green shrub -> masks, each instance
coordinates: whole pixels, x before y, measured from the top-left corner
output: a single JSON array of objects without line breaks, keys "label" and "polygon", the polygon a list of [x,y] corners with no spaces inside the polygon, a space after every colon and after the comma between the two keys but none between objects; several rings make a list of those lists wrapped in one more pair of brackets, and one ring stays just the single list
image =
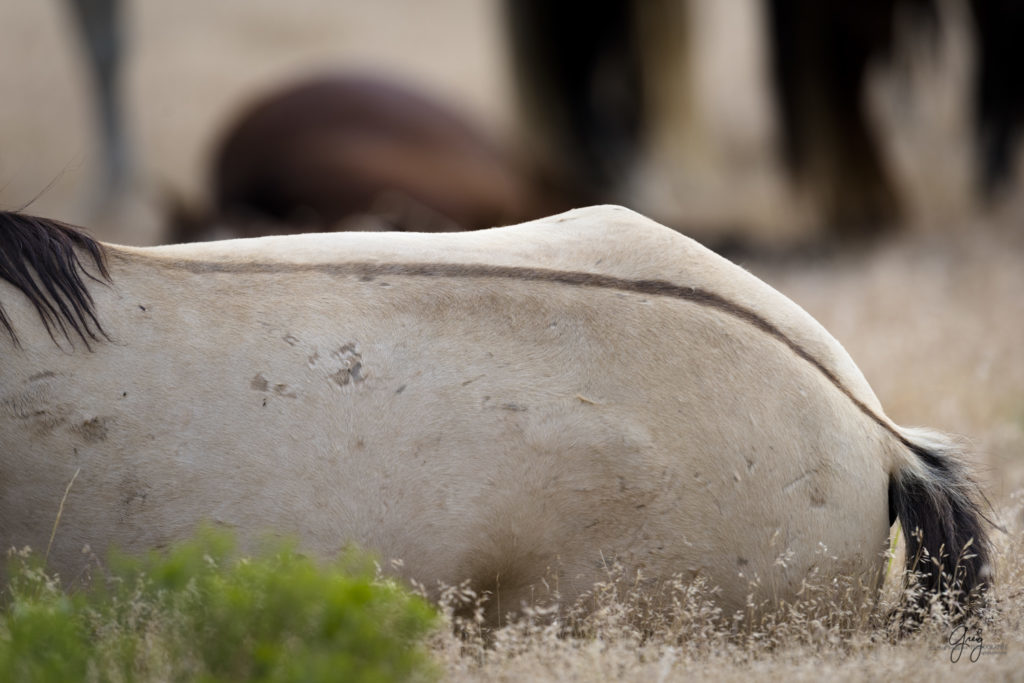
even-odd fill
[{"label": "green shrub", "polygon": [[86,674],[89,657],[84,602],[81,596],[68,596],[36,566],[26,560],[21,570],[11,581],[8,589],[10,596],[0,622],[0,681],[67,681],[82,680]]},{"label": "green shrub", "polygon": [[250,559],[239,558],[229,536],[205,529],[196,539],[165,554],[152,554],[143,558],[116,557],[111,559],[109,576],[88,590],[70,596],[27,558],[17,558],[0,620],[0,680],[37,681],[111,680],[304,681],[387,681],[436,678],[437,672],[421,643],[437,622],[432,607],[392,582],[373,578],[372,563],[351,553],[325,567],[285,546]]}]

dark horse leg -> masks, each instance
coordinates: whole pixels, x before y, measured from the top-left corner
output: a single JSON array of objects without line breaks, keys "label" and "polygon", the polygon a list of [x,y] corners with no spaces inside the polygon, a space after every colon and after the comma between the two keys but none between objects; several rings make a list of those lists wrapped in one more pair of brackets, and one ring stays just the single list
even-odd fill
[{"label": "dark horse leg", "polygon": [[[842,239],[868,236],[892,226],[901,217],[898,199],[869,126],[864,105],[865,74],[870,63],[892,51],[895,0],[868,0],[856,3],[825,0],[770,0],[768,7],[768,28],[771,39],[772,63],[781,127],[784,159],[797,183],[808,190],[818,205],[829,231]],[[908,4],[927,10],[930,0],[904,0]]]},{"label": "dark horse leg", "polygon": [[508,0],[504,2],[511,57],[516,85],[533,142],[557,180],[584,203],[606,201],[618,190],[639,150],[644,115],[640,58],[634,4],[629,0],[568,0],[557,2],[546,0]]},{"label": "dark horse leg", "polygon": [[972,0],[970,4],[976,25],[977,47],[977,70],[975,100],[975,113],[978,129],[980,184],[984,193],[990,198],[1013,176],[1013,157],[1018,145],[1021,127],[1024,122],[1024,84],[1022,80],[1019,41],[1024,30],[1024,6],[1016,0]]},{"label": "dark horse leg", "polygon": [[96,104],[103,137],[105,172],[102,195],[106,200],[122,188],[127,179],[129,160],[128,146],[120,104],[119,76],[122,53],[122,16],[120,0],[68,0],[82,37],[94,80],[96,96]]}]

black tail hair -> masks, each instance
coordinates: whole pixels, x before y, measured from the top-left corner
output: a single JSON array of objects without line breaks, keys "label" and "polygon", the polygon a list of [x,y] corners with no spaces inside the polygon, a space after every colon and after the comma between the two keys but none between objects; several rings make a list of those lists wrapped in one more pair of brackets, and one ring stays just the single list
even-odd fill
[{"label": "black tail hair", "polygon": [[[99,341],[101,337],[109,339],[96,317],[93,300],[81,275],[98,282],[109,281],[103,245],[79,229],[54,220],[29,216],[14,212],[0,211],[0,277],[22,292],[33,304],[54,343],[57,331],[72,343],[72,331],[90,348],[90,340]],[[16,346],[20,346],[19,339],[0,302],[0,324]],[[82,264],[76,248],[86,251],[103,280],[89,273]]]},{"label": "black tail hair", "polygon": [[987,527],[994,526],[983,514],[980,507],[983,496],[960,457],[960,448],[946,438],[926,430],[905,430],[904,443],[914,455],[920,467],[906,467],[891,477],[889,485],[889,513],[899,519],[905,537],[907,578],[908,585],[915,576],[919,582],[907,612],[912,616],[922,616],[936,596],[952,598],[958,606],[956,616],[970,616],[983,604],[985,591],[992,580],[991,549]]}]

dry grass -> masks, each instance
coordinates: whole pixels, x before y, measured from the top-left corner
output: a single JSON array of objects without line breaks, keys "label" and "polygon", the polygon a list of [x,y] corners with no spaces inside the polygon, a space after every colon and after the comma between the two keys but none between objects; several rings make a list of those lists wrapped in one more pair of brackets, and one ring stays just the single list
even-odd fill
[{"label": "dry grass", "polygon": [[[478,605],[485,599],[466,590],[449,590],[444,601],[447,618],[456,627],[437,636],[432,646],[452,681],[560,681],[771,680],[810,680],[887,679],[911,675],[927,680],[972,677],[991,679],[1012,677],[1024,669],[1024,633],[1021,629],[1024,574],[1018,559],[1024,547],[1019,528],[996,539],[996,570],[1001,580],[991,593],[985,619],[958,630],[935,609],[914,634],[900,636],[898,624],[886,616],[899,605],[901,577],[897,571],[890,576],[877,604],[832,603],[834,578],[805,588],[801,602],[751,620],[749,615],[724,615],[715,605],[708,585],[673,582],[662,588],[662,597],[670,597],[669,609],[653,613],[648,608],[651,594],[626,588],[612,576],[575,610],[532,610],[493,633],[480,628],[480,616],[459,617],[466,604]],[[1019,517],[1022,493],[1015,508],[1002,512]],[[967,633],[963,648],[955,648],[955,640]],[[980,651],[974,637],[982,637]]]}]

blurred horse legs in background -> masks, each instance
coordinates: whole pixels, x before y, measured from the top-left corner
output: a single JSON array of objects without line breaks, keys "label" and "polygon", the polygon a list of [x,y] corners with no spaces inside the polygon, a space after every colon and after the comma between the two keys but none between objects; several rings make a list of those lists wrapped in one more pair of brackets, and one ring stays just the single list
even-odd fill
[{"label": "blurred horse legs in background", "polygon": [[[620,201],[631,169],[639,163],[644,136],[659,113],[651,111],[665,100],[658,92],[680,86],[666,81],[682,73],[651,62],[663,59],[685,59],[685,48],[670,55],[648,50],[651,30],[672,32],[674,42],[686,41],[688,32],[699,29],[679,3],[642,4],[628,0],[610,0],[584,5],[507,0],[506,7],[512,61],[529,132],[536,137],[533,145],[551,156],[563,176],[599,201]],[[810,0],[769,0],[766,18],[780,119],[783,154],[797,184],[807,189],[833,235],[866,234],[892,224],[899,216],[897,196],[888,178],[862,106],[864,74],[871,60],[891,49],[894,0],[875,1],[849,10],[842,3],[823,3]],[[692,123],[679,120],[679,128]]]},{"label": "blurred horse legs in background", "polygon": [[102,186],[98,194],[100,206],[114,198],[124,187],[129,177],[130,154],[121,108],[119,80],[123,43],[121,0],[68,0],[81,35],[93,76],[95,88],[95,105],[102,134],[104,170]]},{"label": "blurred horse legs in background", "polygon": [[635,7],[631,0],[603,0],[588,3],[550,2],[543,0],[506,0],[505,6],[512,65],[527,129],[533,136],[530,146],[544,157],[537,161],[586,203],[609,200],[616,195],[635,160],[644,126],[643,93]]},{"label": "blurred horse legs in background", "polygon": [[1014,156],[1019,147],[1020,129],[1024,121],[1024,88],[1021,83],[1018,40],[1024,31],[1024,5],[1013,0],[971,0],[970,4],[976,26],[977,59],[975,101],[975,114],[978,130],[978,153],[981,189],[990,200],[1011,178],[1014,172]]},{"label": "blurred horse legs in background", "polygon": [[[590,202],[644,203],[628,186],[632,171],[644,162],[644,143],[656,142],[658,122],[669,121],[685,135],[703,135],[687,115],[687,102],[673,104],[669,91],[693,91],[684,97],[698,97],[691,83],[681,83],[693,69],[691,37],[703,29],[696,2],[605,0],[594,3],[548,3],[532,0],[505,0],[510,55],[530,145],[565,182]],[[796,190],[804,195],[824,233],[841,240],[871,237],[889,230],[907,217],[906,199],[885,159],[886,140],[868,116],[867,75],[880,62],[890,61],[903,41],[894,26],[898,13],[907,13],[911,41],[938,39],[943,21],[954,21],[939,0],[871,0],[857,4],[825,0],[763,0],[763,23],[769,72],[778,125],[776,150]],[[981,187],[988,199],[1011,175],[1018,130],[1024,121],[1024,88],[1020,88],[1013,43],[1024,28],[1024,8],[1011,0],[967,0],[974,18],[978,61],[973,102]],[[721,35],[739,41],[742,34],[733,27]],[[685,158],[679,164],[699,165],[707,159]],[[673,201],[685,206],[687,188]],[[671,50],[654,49],[658,43],[677,46]]]},{"label": "blurred horse legs in background", "polygon": [[892,226],[900,216],[899,200],[884,165],[866,115],[863,96],[866,71],[873,59],[892,50],[894,1],[886,0],[852,4],[814,0],[769,0],[768,23],[775,91],[782,138],[782,156],[797,185],[807,190],[819,208],[822,217],[836,236],[843,237],[876,233]]},{"label": "blurred horse legs in background", "polygon": [[[875,63],[889,57],[899,40],[893,25],[897,10],[909,9],[916,27],[928,32],[943,21],[942,6],[960,2],[973,18],[977,66],[972,104],[977,131],[978,191],[990,202],[1013,175],[1013,161],[1024,116],[1024,90],[1018,85],[1014,41],[1024,27],[1024,10],[1013,0],[870,0],[854,4],[825,0],[761,0],[756,22],[767,40],[764,58],[771,76],[778,128],[778,151],[796,190],[804,194],[815,220],[835,239],[866,238],[898,224],[911,211],[896,172],[886,166],[885,139],[872,124],[865,99],[867,75]],[[686,112],[699,93],[686,81],[693,68],[691,37],[706,28],[699,20],[701,0],[607,0],[549,3],[538,0],[503,0],[511,64],[532,157],[530,170],[539,191],[558,198],[547,213],[585,204],[613,202],[645,205],[635,183],[642,182],[645,157],[655,144],[663,156],[685,157],[677,165],[695,168],[709,161],[666,149],[657,132],[666,121],[695,138],[707,134]],[[132,154],[120,103],[119,68],[123,60],[125,4],[119,0],[68,0],[94,76],[97,119],[100,125],[105,168],[95,202],[100,212],[109,210],[111,200],[123,195],[132,174]],[[695,184],[675,183],[667,203],[687,207],[701,191]],[[398,193],[423,216],[437,208],[412,192]],[[456,217],[452,225],[479,227],[506,221],[473,217],[462,222]],[[733,21],[722,35],[737,42],[745,39]],[[517,212],[509,221],[525,220],[546,212]],[[660,216],[668,223],[687,223]],[[739,201],[730,190],[727,201]]]},{"label": "blurred horse legs in background", "polygon": [[[784,158],[796,182],[812,194],[834,234],[842,238],[879,232],[902,218],[899,195],[881,158],[881,145],[870,127],[865,104],[866,73],[875,61],[891,58],[897,42],[894,27],[897,12],[904,11],[917,35],[910,34],[910,40],[938,39],[945,22],[961,21],[942,0],[873,0],[856,4],[815,0],[769,0],[769,27]],[[1024,6],[1011,0],[969,0],[967,16],[974,20],[973,33],[976,58],[974,91],[969,96],[976,132],[977,183],[984,200],[992,202],[998,189],[1012,179],[1020,127],[1024,122],[1024,94],[1019,75],[1016,41],[1024,28]]]}]

